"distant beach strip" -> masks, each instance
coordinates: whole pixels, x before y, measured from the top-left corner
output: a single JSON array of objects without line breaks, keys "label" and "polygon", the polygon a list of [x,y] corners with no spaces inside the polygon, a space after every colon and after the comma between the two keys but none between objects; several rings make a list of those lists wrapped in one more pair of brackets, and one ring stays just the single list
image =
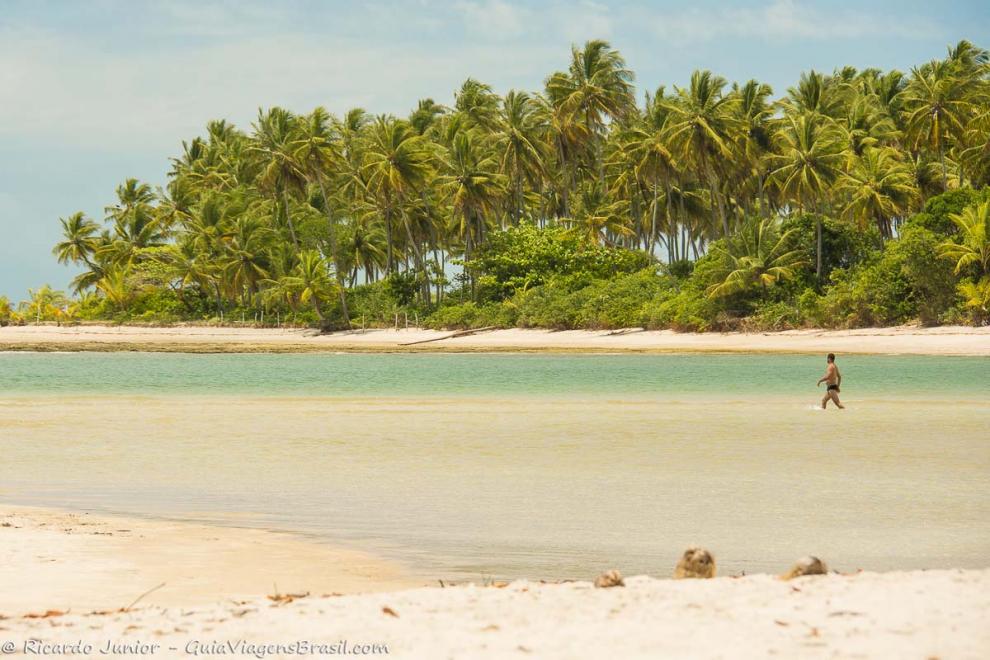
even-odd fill
[{"label": "distant beach strip", "polygon": [[312,330],[201,326],[156,327],[83,325],[71,326],[38,325],[0,327],[0,351],[127,351],[217,353],[354,351],[358,352],[724,352],[896,354],[990,356],[990,327],[947,326],[928,328],[909,326],[847,330],[797,330],[767,333],[681,333],[670,331],[645,331],[635,328],[617,331],[522,329],[499,329],[469,334],[413,328],[359,330],[321,334]]}]

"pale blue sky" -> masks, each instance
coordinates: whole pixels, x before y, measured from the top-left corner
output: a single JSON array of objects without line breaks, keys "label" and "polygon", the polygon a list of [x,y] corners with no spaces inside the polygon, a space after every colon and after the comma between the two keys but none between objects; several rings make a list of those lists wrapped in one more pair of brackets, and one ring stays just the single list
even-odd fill
[{"label": "pale blue sky", "polygon": [[469,76],[491,84],[501,93],[511,88],[540,89],[547,74],[566,66],[571,44],[602,37],[620,49],[635,72],[639,90],[685,83],[694,68],[709,68],[732,80],[762,79],[781,94],[805,69],[831,70],[843,64],[903,69],[945,54],[946,46],[965,38],[990,48],[990,2],[776,0],[665,2],[632,1],[410,0],[403,2],[200,0],[167,2],[0,0],[0,294],[21,300],[29,288],[46,283],[65,288],[74,272],[57,264],[49,251],[59,236],[58,219],[79,209],[100,220],[117,184],[130,176],[163,185],[169,159],[212,118],[226,118],[247,127],[261,106],[281,105],[302,113],[319,104],[337,113],[353,106],[404,115],[423,97],[450,104],[454,90]]}]

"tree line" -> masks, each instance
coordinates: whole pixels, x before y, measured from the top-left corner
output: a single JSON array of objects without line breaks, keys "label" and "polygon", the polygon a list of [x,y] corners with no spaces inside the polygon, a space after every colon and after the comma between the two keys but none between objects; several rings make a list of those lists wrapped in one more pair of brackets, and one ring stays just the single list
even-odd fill
[{"label": "tree line", "polygon": [[[466,79],[449,107],[424,98],[408,116],[373,115],[358,107],[336,117],[320,106],[305,115],[278,108],[261,110],[248,131],[221,120],[208,123],[206,135],[184,142],[162,189],[128,178],[99,222],[80,212],[61,219],[64,237],[53,249],[59,261],[83,267],[71,284],[75,297],[48,306],[88,318],[132,318],[136,309],[150,318],[310,318],[322,327],[353,327],[357,308],[374,323],[388,319],[384,309],[415,309],[425,317],[448,306],[506,300],[491,297],[491,273],[496,271],[498,235],[528,227],[555,237],[569,254],[639,253],[637,267],[687,275],[706,257],[719,263],[704,286],[704,297],[727,300],[753,288],[759,294],[808,270],[807,286],[822,294],[831,285],[830,226],[878,237],[875,252],[900,236],[904,223],[940,194],[963,189],[980,190],[990,181],[990,82],[987,51],[962,40],[944,57],[903,72],[844,67],[827,74],[810,70],[780,96],[760,80],[732,83],[710,71],[695,71],[686,86],[658,87],[637,98],[633,75],[619,51],[600,39],[573,48],[567,69],[550,74],[539,92],[511,90],[502,97],[481,81]],[[813,237],[798,247],[798,218],[806,218]]]}]

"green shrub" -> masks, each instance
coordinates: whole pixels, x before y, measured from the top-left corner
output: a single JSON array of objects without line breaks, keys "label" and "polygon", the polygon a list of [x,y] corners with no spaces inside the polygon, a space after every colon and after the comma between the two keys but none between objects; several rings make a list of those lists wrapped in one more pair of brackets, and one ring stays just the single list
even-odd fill
[{"label": "green shrub", "polygon": [[916,311],[911,299],[909,284],[898,263],[887,254],[871,263],[860,265],[850,270],[838,269],[832,273],[832,283],[820,300],[820,319],[824,327],[863,327],[900,324],[912,318]]},{"label": "green shrub", "polygon": [[402,272],[394,272],[383,280],[383,290],[387,296],[399,306],[405,306],[410,304],[415,298],[419,283],[417,275],[412,271]]},{"label": "green shrub", "polygon": [[913,216],[905,222],[901,232],[910,227],[918,227],[926,229],[942,239],[958,235],[958,227],[949,219],[949,215],[961,213],[964,208],[970,205],[990,198],[990,190],[977,191],[970,188],[961,188],[934,196],[927,200],[924,211]]},{"label": "green shrub", "polygon": [[652,267],[636,273],[609,280],[598,281],[583,291],[583,304],[578,313],[577,322],[580,327],[590,328],[613,329],[633,327],[642,327],[647,324],[646,307],[654,299],[665,294],[669,297],[673,285],[670,277],[659,277]]},{"label": "green shrub", "polygon": [[368,327],[391,326],[394,321],[394,315],[400,311],[400,306],[395,296],[393,287],[385,281],[376,282],[357,286],[347,292],[348,308],[352,323],[359,327],[363,324]]},{"label": "green shrub", "polygon": [[516,294],[513,299],[519,310],[518,321],[519,327],[537,327],[557,329],[572,329],[580,327],[578,322],[580,310],[589,294],[586,287],[574,292],[570,287],[557,280]]},{"label": "green shrub", "polygon": [[910,289],[911,300],[915,306],[918,319],[923,325],[933,325],[941,322],[943,316],[955,303],[956,285],[952,262],[939,256],[938,249],[941,239],[934,233],[921,227],[916,226],[903,229],[898,239],[889,242],[886,249],[887,256],[896,262]]},{"label": "green shrub", "polygon": [[743,325],[744,329],[752,331],[780,331],[798,328],[803,326],[804,320],[800,307],[792,302],[778,301],[767,301],[758,305],[753,314],[747,317]]},{"label": "green shrub", "polygon": [[685,259],[674,261],[668,264],[664,264],[663,269],[666,274],[678,279],[686,279],[693,273],[695,262]]},{"label": "green shrub", "polygon": [[722,304],[718,301],[707,297],[702,290],[693,287],[683,289],[673,295],[668,296],[662,295],[658,296],[644,306],[645,325],[650,329],[672,329],[680,331],[703,332],[719,328],[718,318],[725,312]]},{"label": "green shrub", "polygon": [[518,313],[514,304],[508,301],[504,301],[500,303],[490,303],[479,305],[473,302],[441,306],[425,320],[425,326],[436,329],[463,329],[487,327],[496,327],[505,328],[514,326],[517,319]]},{"label": "green shrub", "polygon": [[650,264],[650,256],[640,251],[586,244],[576,234],[561,226],[538,228],[534,224],[523,223],[515,227],[490,233],[485,244],[465,264],[465,269],[476,278],[478,299],[483,300],[500,300],[512,297],[515,293],[546,284],[552,280],[566,278],[579,285],[586,285],[597,279],[607,279],[619,274],[636,272]]},{"label": "green shrub", "polygon": [[[824,216],[822,231],[822,281],[827,281],[830,274],[834,269],[841,268],[848,269],[869,258],[869,256],[882,248],[882,240],[876,228],[872,226],[860,229],[846,222],[830,218]],[[793,282],[799,289],[816,286],[815,268],[817,251],[816,215],[805,215],[785,220],[781,227],[782,231],[796,230],[794,234],[794,246],[804,252],[804,258],[808,266],[800,271]]]}]

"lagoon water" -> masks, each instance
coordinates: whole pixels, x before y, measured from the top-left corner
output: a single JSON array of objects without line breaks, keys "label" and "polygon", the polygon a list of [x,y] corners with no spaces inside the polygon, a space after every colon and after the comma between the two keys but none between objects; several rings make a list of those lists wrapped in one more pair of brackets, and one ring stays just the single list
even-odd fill
[{"label": "lagoon water", "polygon": [[816,356],[724,355],[198,355],[138,354],[0,354],[0,501],[285,529],[325,542],[352,545],[400,560],[423,579],[586,578],[613,566],[628,574],[667,575],[683,547],[697,542],[715,551],[722,574],[781,570],[800,554],[819,554],[839,570],[990,567],[990,359],[840,355],[846,411],[817,410],[824,359]]}]

